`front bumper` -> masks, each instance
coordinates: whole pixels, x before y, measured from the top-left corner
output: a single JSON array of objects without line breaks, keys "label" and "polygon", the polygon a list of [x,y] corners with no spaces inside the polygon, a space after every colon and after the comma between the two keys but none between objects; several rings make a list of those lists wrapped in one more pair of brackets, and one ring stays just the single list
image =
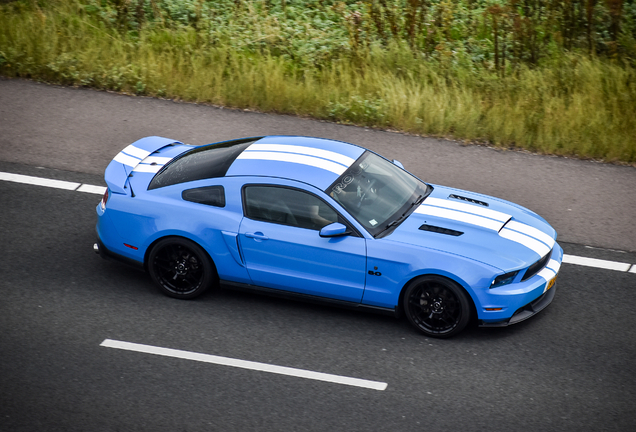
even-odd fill
[{"label": "front bumper", "polygon": [[534,276],[526,281],[513,283],[497,288],[484,290],[478,293],[480,305],[476,304],[480,326],[489,327],[501,327],[511,325],[525,320],[535,315],[547,307],[554,300],[556,290],[554,284],[559,272],[563,257],[563,249],[555,243],[550,260],[544,269],[540,271]]},{"label": "front bumper", "polygon": [[504,321],[494,322],[481,322],[480,327],[503,327],[521,322],[533,316],[543,310],[551,303],[555,296],[556,289],[554,285],[553,287],[540,296],[540,297],[526,305],[516,311],[510,319]]}]

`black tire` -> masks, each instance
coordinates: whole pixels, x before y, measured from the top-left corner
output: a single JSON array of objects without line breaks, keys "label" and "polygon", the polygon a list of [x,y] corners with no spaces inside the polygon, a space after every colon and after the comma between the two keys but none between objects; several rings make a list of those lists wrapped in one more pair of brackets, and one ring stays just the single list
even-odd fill
[{"label": "black tire", "polygon": [[161,240],[155,244],[149,255],[148,264],[148,270],[152,279],[156,283],[163,293],[171,297],[182,299],[192,299],[202,294],[218,280],[215,268],[207,253],[197,244],[184,238],[173,237]]},{"label": "black tire", "polygon": [[468,295],[463,288],[453,281],[443,277],[432,275],[419,277],[410,282],[406,288],[403,300],[404,311],[411,324],[421,332],[430,337],[443,338],[451,337],[462,331],[470,321],[471,305]]}]

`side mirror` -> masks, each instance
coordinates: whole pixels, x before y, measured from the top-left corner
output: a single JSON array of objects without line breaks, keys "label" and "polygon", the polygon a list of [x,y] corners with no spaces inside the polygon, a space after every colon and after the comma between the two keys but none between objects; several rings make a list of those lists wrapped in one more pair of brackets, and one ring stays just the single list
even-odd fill
[{"label": "side mirror", "polygon": [[319,233],[320,237],[326,237],[326,238],[342,236],[349,235],[350,233],[345,225],[340,223],[336,222],[326,226],[321,229]]},{"label": "side mirror", "polygon": [[403,165],[400,161],[396,160],[392,160],[393,164],[404,170],[405,170],[404,166]]}]

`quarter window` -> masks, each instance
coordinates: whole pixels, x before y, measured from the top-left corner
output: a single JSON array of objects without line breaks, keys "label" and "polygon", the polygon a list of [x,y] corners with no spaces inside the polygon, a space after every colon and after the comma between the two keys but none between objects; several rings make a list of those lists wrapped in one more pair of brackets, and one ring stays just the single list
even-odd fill
[{"label": "quarter window", "polygon": [[272,186],[247,186],[244,193],[246,218],[293,226],[306,229],[319,230],[325,226],[338,221],[338,214],[326,203],[314,195],[295,189]]},{"label": "quarter window", "polygon": [[208,205],[218,207],[225,207],[225,195],[223,186],[210,186],[208,187],[204,187],[185,190],[182,193],[182,198],[187,201]]}]

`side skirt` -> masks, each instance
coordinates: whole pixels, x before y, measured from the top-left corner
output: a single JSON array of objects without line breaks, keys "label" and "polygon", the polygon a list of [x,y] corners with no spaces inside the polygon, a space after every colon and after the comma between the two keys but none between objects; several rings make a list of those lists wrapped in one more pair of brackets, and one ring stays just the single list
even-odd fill
[{"label": "side skirt", "polygon": [[246,292],[262,294],[270,296],[312,303],[370,312],[397,317],[397,308],[386,308],[366,305],[359,303],[338,300],[298,293],[263,287],[254,285],[223,280],[219,280],[220,284],[223,288],[228,288],[234,290]]}]

